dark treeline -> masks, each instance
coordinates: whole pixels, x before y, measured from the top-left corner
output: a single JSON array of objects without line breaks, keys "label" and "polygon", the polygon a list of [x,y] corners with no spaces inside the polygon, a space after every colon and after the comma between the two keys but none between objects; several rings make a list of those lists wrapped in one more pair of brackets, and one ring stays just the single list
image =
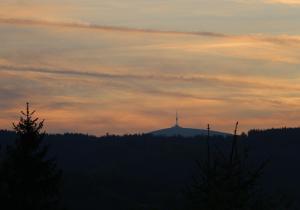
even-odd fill
[{"label": "dark treeline", "polygon": [[[171,137],[165,137],[155,136],[148,134],[138,134],[116,135],[112,135],[108,134],[103,136],[98,137],[94,135],[83,134],[79,133],[65,133],[63,134],[46,134],[45,137],[47,140],[51,139],[72,140],[94,140],[103,141],[108,140],[116,142],[117,141],[144,141],[152,140],[157,141],[161,140],[165,141],[172,140],[179,141],[183,140],[185,141],[202,140],[206,140],[207,138],[206,136],[186,137],[177,136]],[[290,128],[282,127],[284,128],[260,129],[251,129],[248,133],[244,133],[239,137],[248,140],[254,140],[252,141],[259,140],[280,140],[278,141],[288,140],[286,141],[296,140],[296,141],[300,139],[300,128]],[[2,141],[9,140],[8,143],[12,140],[14,140],[16,136],[16,132],[11,130],[0,130],[0,137]],[[212,136],[211,139],[214,140],[232,140],[232,137],[226,137]]]},{"label": "dark treeline", "polygon": [[251,139],[256,140],[264,140],[281,141],[285,140],[290,141],[296,141],[300,140],[300,128],[289,128],[283,127],[285,128],[275,128],[263,130],[255,129],[249,131],[248,133],[248,137],[251,141]]},{"label": "dark treeline", "polygon": [[[186,142],[188,141],[192,142],[193,141],[206,140],[207,138],[206,136],[184,137],[179,136],[169,137],[155,136],[148,134],[138,134],[116,135],[106,135],[98,137],[94,135],[83,134],[79,133],[66,133],[62,134],[45,134],[46,140],[70,140],[74,141],[79,140],[79,141],[84,140],[84,141],[89,140],[104,141],[117,142],[130,141],[134,142],[137,141],[142,142],[150,140],[156,142],[161,140],[166,141],[170,140],[179,142],[182,141]],[[248,133],[244,133],[238,137],[248,141],[254,141],[258,140],[260,141],[269,140],[276,141],[276,140],[284,142],[285,139],[287,143],[294,140],[298,141],[300,138],[300,128],[289,128],[283,127],[285,128],[260,129],[251,129]],[[0,138],[3,144],[9,143],[16,138],[16,132],[11,130],[0,130]],[[231,136],[227,137],[211,136],[212,141],[217,140],[232,140]]]},{"label": "dark treeline", "polygon": [[[228,180],[221,185],[214,181],[209,181],[210,186],[216,185],[214,189],[222,194],[230,197],[235,194],[228,194],[237,179],[227,179],[228,174],[221,170],[213,171],[204,167],[207,162],[207,136],[201,136],[190,138],[186,138],[178,136],[172,137],[156,137],[148,134],[119,136],[115,135],[108,135],[101,137],[70,133],[68,134],[46,134],[41,145],[50,145],[47,154],[48,159],[54,157],[58,168],[63,171],[61,186],[61,199],[65,207],[70,210],[83,209],[91,210],[105,209],[109,210],[120,209],[128,210],[139,209],[151,210],[202,209],[226,209],[219,206],[199,207],[191,205],[188,194],[192,193],[192,197],[204,197],[203,193],[198,193],[195,186],[205,190],[208,180]],[[240,173],[240,163],[245,163],[243,158],[247,155],[247,164],[253,172],[259,170],[259,178],[255,179],[255,185],[247,186],[247,190],[242,191],[242,195],[247,195],[259,186],[259,192],[255,198],[255,202],[263,200],[278,205],[274,200],[288,204],[294,200],[294,209],[300,209],[296,199],[300,197],[299,188],[300,166],[297,165],[300,160],[300,128],[284,128],[280,129],[260,130],[252,130],[246,135],[238,136],[237,150],[241,156],[236,156],[235,161],[223,162],[213,158],[214,154],[223,154],[225,159],[230,156],[233,141],[233,137],[210,137],[211,160],[214,167],[213,160],[231,173]],[[0,130],[1,154],[1,159],[8,144],[12,146],[18,136],[16,132]],[[232,207],[227,209],[247,209],[241,204],[250,201],[242,196],[236,198],[239,202],[233,202]],[[211,196],[216,199],[217,194],[210,192],[204,196]],[[204,174],[208,179],[199,179]],[[205,205],[211,205],[217,202],[209,202]],[[290,206],[280,209],[293,209]],[[251,209],[259,208],[246,205]],[[219,203],[224,202],[220,196]],[[260,165],[264,165],[260,172]],[[194,180],[198,180],[196,185]]]}]

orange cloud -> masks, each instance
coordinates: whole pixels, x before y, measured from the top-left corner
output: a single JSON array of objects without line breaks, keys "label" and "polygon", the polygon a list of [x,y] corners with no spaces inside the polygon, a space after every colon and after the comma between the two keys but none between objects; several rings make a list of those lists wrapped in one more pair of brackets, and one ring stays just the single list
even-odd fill
[{"label": "orange cloud", "polygon": [[[4,120],[0,121],[0,126],[8,128],[12,119],[17,118],[18,111],[26,101],[30,101],[37,110],[41,118],[46,118],[47,131],[75,131],[103,134],[106,132],[121,133],[150,130],[173,125],[174,110],[178,109],[182,114],[183,125],[198,127],[210,122],[218,129],[231,132],[234,121],[241,119],[245,129],[255,127],[255,118],[258,125],[271,127],[281,121],[292,124],[296,122],[289,110],[297,111],[300,104],[299,95],[300,86],[297,67],[299,63],[299,37],[286,35],[278,36],[248,35],[235,36],[222,34],[167,31],[153,31],[136,29],[94,26],[78,23],[6,19],[2,19],[2,25],[14,30],[2,34],[3,46],[0,50],[0,97],[6,100],[1,100],[0,105],[6,109],[1,113]],[[285,116],[275,113],[288,113]]]},{"label": "orange cloud", "polygon": [[5,4],[0,2],[1,9],[0,14],[0,18],[8,19],[12,18],[23,19],[25,18],[34,20],[38,20],[43,17],[43,20],[52,21],[60,21],[58,20],[70,21],[70,19],[65,17],[67,17],[69,13],[70,14],[75,11],[76,7],[70,5],[64,4],[59,4],[59,5],[48,3],[43,2],[42,4],[38,3],[30,3],[30,0],[26,3],[21,4],[13,3]]},{"label": "orange cloud", "polygon": [[[2,19],[0,15],[0,23],[5,24],[24,25],[51,26],[72,28],[101,30],[121,32],[130,33],[130,32],[137,33],[155,34],[178,35],[204,36],[210,37],[221,38],[227,38],[232,40],[251,41],[255,40],[263,42],[268,42],[276,44],[300,44],[300,36],[281,35],[277,36],[252,35],[232,35],[220,33],[210,32],[200,32],[194,31],[190,32],[184,31],[168,31],[148,29],[130,28],[125,27],[105,26],[94,24],[87,23],[83,22],[64,22],[58,21],[38,20],[34,19],[12,18],[3,18]],[[235,43],[235,45],[247,45],[250,43]],[[224,47],[234,47],[234,45],[225,44]]]},{"label": "orange cloud", "polygon": [[300,5],[300,0],[266,0],[266,2],[271,3],[278,3],[282,4],[295,5]]},{"label": "orange cloud", "polygon": [[[71,69],[55,69],[39,67],[24,66],[4,65],[0,65],[0,71],[12,72],[21,73],[33,73],[44,74],[70,76],[82,78],[104,79],[121,80],[151,81],[170,82],[175,82],[194,83],[205,82],[206,84],[215,85],[235,87],[246,88],[252,88],[275,89],[287,91],[300,91],[300,85],[293,84],[289,81],[277,79],[271,79],[271,81],[266,80],[266,78],[252,77],[243,78],[235,76],[229,75],[210,76],[208,75],[181,76],[163,75],[158,76],[150,74],[114,74],[102,72],[84,71],[77,70]],[[185,97],[192,97],[196,98],[198,97],[186,94],[172,94],[172,92],[154,91],[147,91],[153,93],[159,93],[159,94],[172,96],[173,95]],[[205,98],[208,100],[217,100],[217,98],[210,97],[212,98]]]},{"label": "orange cloud", "polygon": [[239,3],[251,4],[256,3],[261,3],[274,4],[278,4],[295,5],[299,5],[300,3],[300,1],[298,0],[232,0]]},{"label": "orange cloud", "polygon": [[66,27],[84,29],[104,30],[113,31],[126,32],[143,33],[158,34],[191,35],[201,36],[218,37],[223,37],[227,36],[225,34],[209,32],[196,32],[166,31],[158,30],[146,29],[130,28],[122,27],[108,26],[104,26],[93,24],[81,22],[61,22],[42,20],[27,19],[11,18],[0,18],[0,23],[5,24],[27,25],[36,25],[47,26]]}]

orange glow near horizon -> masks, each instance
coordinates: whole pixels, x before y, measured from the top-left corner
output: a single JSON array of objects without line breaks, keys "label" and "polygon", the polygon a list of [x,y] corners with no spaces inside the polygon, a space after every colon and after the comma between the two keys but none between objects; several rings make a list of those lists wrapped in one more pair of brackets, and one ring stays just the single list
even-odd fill
[{"label": "orange glow near horizon", "polygon": [[[202,12],[195,11],[191,0],[187,0],[185,4],[177,0],[172,3],[161,3],[160,8],[157,2],[127,0],[135,7],[142,6],[143,14],[148,14],[152,19],[148,18],[127,5],[114,0],[107,2],[88,0],[84,3],[77,1],[61,6],[60,2],[47,0],[43,3],[32,0],[25,2],[3,0],[0,5],[4,10],[0,10],[0,129],[11,129],[11,123],[18,120],[19,111],[23,109],[27,101],[36,109],[39,117],[45,120],[47,132],[78,132],[102,135],[107,132],[119,134],[130,133],[140,133],[171,126],[175,123],[175,111],[179,110],[181,126],[186,127],[205,128],[207,123],[211,124],[214,130],[232,132],[235,121],[240,121],[240,132],[254,128],[264,128],[288,126],[298,127],[300,118],[300,32],[295,27],[291,19],[286,20],[286,11],[290,11],[295,15],[300,13],[300,7],[297,1],[247,1],[231,0],[227,2],[218,0],[220,7],[211,2],[206,4]],[[255,20],[255,15],[261,15],[260,7],[281,20],[275,26],[272,19]],[[246,14],[253,14],[253,23],[247,28],[242,28],[248,24],[234,8],[238,8]],[[93,8],[107,8],[101,14]],[[199,20],[203,28],[198,29],[195,20]],[[201,22],[205,19],[211,24]],[[118,15],[111,16],[111,11]],[[156,22],[155,16],[160,20]]]}]

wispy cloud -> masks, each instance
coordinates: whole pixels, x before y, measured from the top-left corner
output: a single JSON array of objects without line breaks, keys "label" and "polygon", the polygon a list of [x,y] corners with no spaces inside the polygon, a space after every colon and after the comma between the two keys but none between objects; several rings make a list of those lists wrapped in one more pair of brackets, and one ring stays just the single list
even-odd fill
[{"label": "wispy cloud", "polygon": [[270,3],[277,3],[281,4],[294,5],[300,5],[300,0],[265,0],[265,2]]},{"label": "wispy cloud", "polygon": [[169,35],[184,35],[199,36],[203,36],[215,38],[224,38],[238,40],[248,40],[252,41],[255,40],[263,42],[268,42],[281,45],[285,45],[300,44],[300,36],[293,35],[293,36],[289,35],[285,35],[269,36],[259,34],[241,35],[234,35],[221,33],[201,31],[200,32],[194,31],[169,31],[149,29],[135,28],[121,27],[100,25],[82,22],[64,22],[41,20],[26,19],[12,18],[6,18],[0,17],[0,23],[5,24],[22,25],[41,26],[58,27],[62,27],[84,29],[110,31],[129,33],[137,33]]},{"label": "wispy cloud", "polygon": [[251,4],[256,3],[276,4],[280,4],[291,5],[300,5],[300,0],[232,0],[239,3]]},{"label": "wispy cloud", "polygon": [[99,25],[95,24],[80,22],[57,22],[53,21],[37,20],[24,19],[6,18],[0,18],[0,23],[10,24],[23,25],[36,25],[49,26],[66,27],[75,28],[86,29],[101,30],[105,30],[121,32],[147,33],[158,34],[164,34],[185,35],[207,36],[212,37],[226,37],[227,35],[219,33],[209,32],[194,32],[174,31],[170,31],[156,30],[148,29],[128,28],[124,27],[106,26]]},{"label": "wispy cloud", "polygon": [[[236,25],[243,12],[255,10],[257,5],[243,5],[230,2],[226,21],[216,24],[208,18],[216,14],[215,10],[194,27],[185,27],[182,23],[171,25],[173,21],[164,19],[163,25],[144,24],[145,18],[139,22],[124,21],[125,27],[113,27],[119,24],[118,19],[110,22],[108,18],[93,19],[77,13],[62,15],[57,18],[49,11],[45,17],[41,13],[37,15],[28,15],[24,8],[18,7],[16,11],[24,12],[20,15],[9,12],[1,12],[0,19],[1,40],[0,59],[0,106],[5,108],[0,112],[5,120],[0,120],[0,127],[11,122],[12,112],[17,114],[19,109],[26,100],[31,100],[47,121],[52,131],[73,130],[102,134],[106,131],[120,133],[147,130],[168,125],[168,117],[173,117],[172,111],[178,108],[187,113],[185,117],[190,126],[198,126],[198,121],[209,122],[214,121],[222,129],[231,128],[232,120],[242,119],[246,129],[255,126],[274,126],[273,121],[280,123],[286,120],[291,124],[295,122],[291,116],[277,113],[288,113],[291,109],[295,113],[300,103],[299,62],[300,36],[295,33],[276,35],[282,33],[251,34]],[[249,10],[241,10],[231,16],[230,10],[236,7],[249,7]],[[264,8],[283,8],[284,6],[265,4],[258,5]],[[120,2],[116,1],[110,11],[121,11],[116,9]],[[184,23],[189,22],[190,16],[183,18],[184,14],[180,14]],[[230,21],[237,28],[229,27],[223,22]],[[133,15],[133,18],[146,16],[142,13]],[[179,14],[164,10],[175,17]],[[88,22],[74,21],[83,19]],[[167,15],[159,13],[161,18]],[[222,1],[222,6],[229,2]],[[158,113],[166,113],[167,117]],[[195,16],[200,13],[197,9]],[[213,7],[216,3],[209,3]],[[128,7],[128,14],[132,8]],[[150,111],[154,114],[145,114]],[[175,30],[162,30],[166,28]],[[93,113],[91,117],[87,112]],[[181,1],[175,1],[182,5]]]},{"label": "wispy cloud", "polygon": [[[277,79],[275,83],[273,79],[269,82],[263,78],[256,78],[258,77],[249,78],[249,77],[245,79],[240,77],[228,76],[225,75],[215,76],[200,75],[196,76],[183,76],[162,75],[158,76],[149,74],[114,74],[80,70],[68,69],[64,69],[41,67],[20,66],[8,65],[0,65],[0,71],[9,71],[22,73],[29,72],[37,73],[42,74],[49,74],[70,76],[81,77],[85,77],[102,79],[123,80],[132,80],[141,81],[146,80],[151,81],[151,80],[169,83],[172,82],[199,83],[204,83],[208,85],[215,85],[228,87],[249,88],[275,89],[293,91],[300,91],[300,86],[290,84],[286,81]],[[210,100],[214,100],[217,98],[207,98]],[[171,95],[175,95],[171,93],[167,92]]]}]

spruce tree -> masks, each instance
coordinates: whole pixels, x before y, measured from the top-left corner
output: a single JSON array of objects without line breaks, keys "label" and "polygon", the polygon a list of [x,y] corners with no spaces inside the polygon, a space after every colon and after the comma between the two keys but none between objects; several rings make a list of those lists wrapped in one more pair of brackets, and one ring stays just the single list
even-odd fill
[{"label": "spruce tree", "polygon": [[188,190],[187,194],[189,199],[189,208],[195,210],[242,210],[271,209],[268,202],[263,197],[258,182],[263,170],[265,166],[265,162],[262,163],[255,167],[251,167],[248,163],[248,151],[242,149],[241,145],[238,144],[237,128],[238,124],[237,122],[232,142],[229,151],[225,152],[217,148],[219,147],[210,148],[210,128],[208,125],[207,155],[207,159],[202,162],[198,161],[199,175],[195,177],[192,185]]},{"label": "spruce tree", "polygon": [[55,159],[51,159],[47,157],[48,147],[43,141],[45,134],[43,130],[44,120],[40,121],[39,118],[35,118],[34,115],[35,111],[30,111],[28,102],[25,112],[21,111],[21,116],[19,121],[17,124],[13,124],[17,137],[14,145],[7,147],[6,155],[2,163],[1,172],[0,195],[1,204],[7,210],[46,210],[59,209],[60,201],[61,171],[57,169]]}]

